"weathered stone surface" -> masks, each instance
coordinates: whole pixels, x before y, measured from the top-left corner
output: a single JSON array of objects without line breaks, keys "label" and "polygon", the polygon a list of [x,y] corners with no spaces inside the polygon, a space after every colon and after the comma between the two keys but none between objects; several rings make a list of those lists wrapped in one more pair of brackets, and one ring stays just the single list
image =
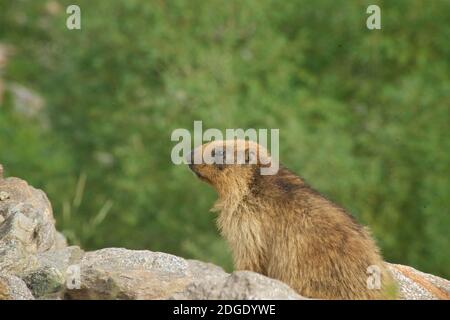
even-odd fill
[{"label": "weathered stone surface", "polygon": [[59,292],[63,290],[65,282],[65,278],[64,274],[60,272],[57,268],[46,266],[37,269],[21,277],[23,280],[30,289],[35,297],[39,297],[43,296],[47,294],[51,294]]},{"label": "weathered stone surface", "polygon": [[57,269],[62,273],[65,273],[67,269],[70,265],[78,265],[80,262],[84,254],[83,250],[77,246],[70,246],[62,249],[53,250],[37,254],[36,256],[38,263],[41,267],[53,267]]},{"label": "weathered stone surface", "polygon": [[397,264],[388,264],[390,270],[396,281],[398,282],[401,299],[410,300],[450,300],[450,281],[433,275],[424,273],[410,267]]},{"label": "weathered stone surface", "polygon": [[0,274],[0,300],[33,300],[34,298],[31,292],[27,287],[25,283],[19,278],[15,276],[3,274]]},{"label": "weathered stone surface", "polygon": [[281,282],[250,271],[235,271],[231,275],[226,273],[220,268],[210,264],[206,264],[198,261],[194,262],[190,261],[192,268],[193,280],[184,290],[173,295],[170,299],[190,300],[191,299],[211,299],[250,300],[271,299],[290,300],[305,299],[288,286]]},{"label": "weathered stone surface", "polygon": [[22,243],[25,250],[30,253],[43,252],[48,250],[54,247],[56,230],[51,205],[45,193],[28,185],[25,181],[17,178],[8,178],[4,179],[0,179],[0,192],[2,195],[0,202],[0,215],[3,219],[0,229],[0,247],[3,243],[14,239],[18,240]]},{"label": "weathered stone surface", "polygon": [[0,272],[9,274],[14,275],[22,275],[25,271],[38,267],[37,259],[34,255],[30,255],[27,251],[23,243],[16,239],[11,239],[7,241],[0,241]]},{"label": "weathered stone surface", "polygon": [[60,232],[56,231],[55,238],[55,243],[53,249],[56,250],[67,248],[68,244],[66,237]]},{"label": "weathered stone surface", "polygon": [[183,259],[169,254],[139,250],[131,250],[116,248],[110,248],[86,253],[80,263],[81,278],[80,289],[66,290],[66,297],[73,299],[163,299],[185,287],[190,280],[187,262]]},{"label": "weathered stone surface", "polygon": [[[63,249],[47,251],[36,255],[36,266],[28,269],[20,275],[27,285],[32,291],[34,296],[37,298],[57,297],[62,298],[64,293],[67,280],[69,266],[78,265],[85,252],[76,246],[72,246]],[[59,296],[54,294],[60,293]]]},{"label": "weathered stone surface", "polygon": [[0,179],[0,214],[2,218],[0,222],[0,271],[15,275],[20,275],[24,272],[37,266],[35,254],[40,252],[44,252],[55,246],[55,228],[51,205],[46,196],[43,192],[28,185],[25,181],[15,178],[7,178],[5,179]]},{"label": "weathered stone surface", "polygon": [[222,268],[211,263],[208,263],[196,260],[187,260],[189,271],[192,276],[194,280],[197,279],[220,278],[224,278],[230,274],[225,272]]}]

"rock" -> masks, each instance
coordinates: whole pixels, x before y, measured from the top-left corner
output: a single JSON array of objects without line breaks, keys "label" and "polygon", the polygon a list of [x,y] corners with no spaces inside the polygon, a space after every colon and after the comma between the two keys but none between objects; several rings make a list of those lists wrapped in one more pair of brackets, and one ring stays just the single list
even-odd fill
[{"label": "rock", "polygon": [[139,250],[131,250],[116,248],[110,248],[86,253],[80,263],[80,289],[67,289],[66,296],[71,299],[163,299],[184,288],[191,279],[188,270],[188,263],[183,259],[169,254]]},{"label": "rock", "polygon": [[27,287],[25,283],[18,277],[4,274],[0,274],[0,300],[33,300],[34,298],[31,292]]},{"label": "rock", "polygon": [[22,272],[22,278],[30,289],[35,297],[41,299],[62,299],[66,288],[67,279],[70,274],[69,266],[79,265],[84,253],[85,252],[76,246],[72,246],[62,249],[49,251],[36,255],[37,266],[33,268],[28,268],[26,273]]},{"label": "rock", "polygon": [[197,260],[187,260],[189,271],[192,276],[194,280],[197,279],[202,280],[210,278],[224,278],[230,274],[225,272],[222,268],[211,263],[202,262]]},{"label": "rock", "polygon": [[66,237],[60,232],[56,231],[55,238],[55,243],[53,249],[59,250],[57,249],[63,249],[67,247],[68,245],[68,243]]},{"label": "rock", "polygon": [[0,223],[0,271],[15,275],[20,275],[24,272],[37,266],[35,254],[47,251],[55,246],[55,236],[56,232],[51,205],[46,196],[43,192],[28,185],[25,181],[15,178],[8,178],[4,179],[0,179],[0,192],[2,195],[0,202],[0,215],[3,219]]},{"label": "rock", "polygon": [[21,277],[23,280],[30,289],[35,297],[41,297],[47,294],[54,294],[59,292],[63,290],[65,282],[65,276],[57,268],[46,266],[35,270]]},{"label": "rock", "polygon": [[387,264],[394,278],[399,285],[399,288],[401,299],[410,300],[450,300],[450,281],[433,275],[421,272],[411,267],[395,264]]},{"label": "rock", "polygon": [[211,264],[193,260],[189,260],[190,272],[193,276],[193,280],[184,290],[173,295],[170,299],[186,300],[197,299],[213,299],[236,300],[240,299],[249,300],[270,299],[291,300],[306,299],[298,294],[288,286],[281,282],[250,271],[237,271],[231,274],[225,273],[221,268]]},{"label": "rock", "polygon": [[[0,192],[9,196],[0,201],[0,214],[3,218],[2,227],[0,231],[0,247],[2,242],[12,239],[16,239],[23,243],[25,249],[30,253],[43,252],[52,248],[55,244],[55,238],[56,230],[51,205],[45,193],[28,185],[25,181],[17,178],[0,179]],[[9,227],[3,227],[5,223]],[[9,224],[6,223],[10,220]]]},{"label": "rock", "polygon": [[[35,235],[34,231],[37,226],[37,222],[31,218],[29,218],[23,213],[22,208],[16,207],[8,211],[6,218],[0,226],[0,240],[3,244],[11,241],[16,240],[27,246],[24,248],[28,251],[33,253],[37,251],[37,243],[35,240]],[[29,207],[26,209],[30,209]]]},{"label": "rock", "polygon": [[6,241],[0,241],[0,272],[19,276],[23,274],[28,270],[35,269],[38,265],[37,259],[34,255],[30,255],[27,251],[21,241],[13,239]]},{"label": "rock", "polygon": [[237,272],[231,275],[227,274],[223,269],[214,265],[193,260],[187,261],[178,257],[163,253],[147,251],[138,251],[112,248],[86,253],[80,263],[80,289],[66,290],[66,296],[71,299],[193,299],[297,299],[302,298],[286,285],[278,281],[250,272]]},{"label": "rock", "polygon": [[54,267],[62,273],[66,272],[68,267],[72,265],[78,265],[83,257],[84,251],[80,247],[76,246],[72,246],[61,249],[48,251],[40,254],[36,255],[38,263],[41,267]]}]

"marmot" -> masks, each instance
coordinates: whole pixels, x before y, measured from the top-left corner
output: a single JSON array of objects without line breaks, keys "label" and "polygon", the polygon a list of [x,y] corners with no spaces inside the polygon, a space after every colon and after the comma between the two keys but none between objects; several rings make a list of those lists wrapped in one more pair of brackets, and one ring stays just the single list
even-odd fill
[{"label": "marmot", "polygon": [[[235,139],[231,140],[210,142],[196,148],[189,157],[193,159],[198,156],[202,159],[206,153],[215,159],[215,163],[188,164],[192,171],[202,180],[213,186],[218,194],[218,199],[212,210],[219,212],[217,223],[220,231],[231,247],[236,270],[250,270],[285,282],[300,294],[306,297],[329,299],[387,299],[396,297],[396,287],[374,241],[366,228],[358,224],[354,218],[342,208],[333,203],[305,184],[304,180],[281,165],[276,175],[260,175],[260,168],[271,161],[269,152],[255,142]],[[370,268],[379,272],[378,287],[369,288],[368,281]],[[226,164],[227,159],[233,151],[235,160],[240,153],[245,155],[244,163]],[[252,150],[256,150],[256,161],[250,161]]]}]

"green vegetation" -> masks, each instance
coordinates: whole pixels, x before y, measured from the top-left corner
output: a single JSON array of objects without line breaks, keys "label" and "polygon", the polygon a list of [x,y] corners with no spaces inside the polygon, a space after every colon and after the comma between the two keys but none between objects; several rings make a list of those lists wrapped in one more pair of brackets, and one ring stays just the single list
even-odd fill
[{"label": "green vegetation", "polygon": [[[163,251],[216,263],[231,269],[231,260],[227,247],[216,230],[213,213],[208,212],[215,199],[214,191],[193,177],[186,167],[172,165],[170,133],[176,128],[192,129],[193,120],[203,120],[204,128],[280,128],[280,159],[285,165],[301,175],[314,187],[349,210],[364,224],[370,226],[388,261],[408,264],[427,272],[450,277],[449,233],[450,219],[450,143],[449,134],[450,80],[450,1],[360,1],[304,0],[190,1],[100,1],[78,0],[82,16],[82,31],[67,31],[65,7],[74,1],[20,1],[0,0],[0,43],[13,46],[15,50],[1,76],[7,86],[18,83],[39,93],[46,104],[38,116],[25,116],[17,107],[11,90],[7,90],[0,108],[0,160],[9,175],[18,176],[45,190],[53,203],[57,225],[71,240],[87,249],[115,246]],[[369,31],[365,26],[367,5],[378,3],[382,11],[382,30]]]}]

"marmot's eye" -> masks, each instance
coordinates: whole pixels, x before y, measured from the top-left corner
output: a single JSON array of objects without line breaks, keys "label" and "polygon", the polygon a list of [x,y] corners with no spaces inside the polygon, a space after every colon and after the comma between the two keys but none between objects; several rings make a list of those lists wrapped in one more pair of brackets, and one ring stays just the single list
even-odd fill
[{"label": "marmot's eye", "polygon": [[221,148],[216,148],[218,149],[213,149],[211,154],[214,159],[214,163],[218,166],[224,164],[225,155],[225,151]]},{"label": "marmot's eye", "polygon": [[247,149],[245,152],[245,163],[250,164],[255,164],[257,159],[256,154],[257,153],[253,150]]},{"label": "marmot's eye", "polygon": [[224,150],[222,149],[213,149],[212,152],[212,157],[217,158],[223,158],[225,154]]}]

